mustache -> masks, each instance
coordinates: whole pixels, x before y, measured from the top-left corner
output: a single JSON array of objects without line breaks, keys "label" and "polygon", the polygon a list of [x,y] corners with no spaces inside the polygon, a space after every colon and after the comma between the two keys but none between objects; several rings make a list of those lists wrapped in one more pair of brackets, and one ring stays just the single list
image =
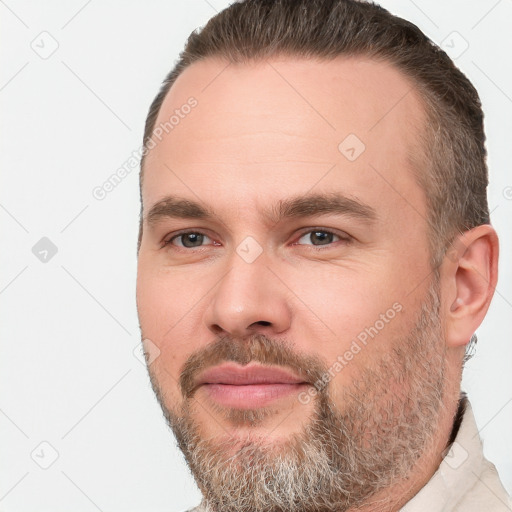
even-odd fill
[{"label": "mustache", "polygon": [[182,395],[186,398],[191,398],[197,389],[197,377],[199,373],[211,367],[219,365],[225,362],[233,362],[244,366],[252,362],[257,362],[263,365],[274,365],[288,368],[306,382],[312,385],[320,380],[327,371],[327,367],[319,357],[300,352],[295,349],[286,341],[274,340],[262,334],[256,334],[245,340],[237,340],[225,335],[209,345],[194,352],[186,361],[181,372],[179,382]]}]

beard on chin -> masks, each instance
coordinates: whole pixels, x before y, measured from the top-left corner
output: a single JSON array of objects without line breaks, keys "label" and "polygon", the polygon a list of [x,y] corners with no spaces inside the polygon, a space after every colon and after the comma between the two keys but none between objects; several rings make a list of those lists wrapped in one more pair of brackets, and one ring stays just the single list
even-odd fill
[{"label": "beard on chin", "polygon": [[[370,503],[374,495],[407,478],[417,462],[433,441],[438,423],[443,394],[445,366],[444,343],[439,318],[439,291],[435,278],[412,328],[406,336],[392,341],[392,348],[358,373],[356,378],[336,395],[341,408],[333,402],[329,384],[319,390],[314,399],[314,412],[301,430],[275,442],[261,437],[231,438],[227,433],[224,439],[205,438],[195,414],[195,377],[202,369],[227,361],[233,361],[243,365],[253,362],[286,366],[311,383],[318,382],[328,369],[319,358],[297,354],[289,345],[257,333],[244,343],[224,337],[192,355],[185,364],[179,380],[183,401],[177,409],[170,409],[166,404],[155,374],[148,365],[152,386],[168,423],[203,495],[202,508],[209,512],[325,512],[335,510],[341,512]],[[233,424],[254,425],[265,420],[269,413],[267,408],[252,410],[227,411],[224,418]],[[363,350],[372,350],[368,344]]]}]

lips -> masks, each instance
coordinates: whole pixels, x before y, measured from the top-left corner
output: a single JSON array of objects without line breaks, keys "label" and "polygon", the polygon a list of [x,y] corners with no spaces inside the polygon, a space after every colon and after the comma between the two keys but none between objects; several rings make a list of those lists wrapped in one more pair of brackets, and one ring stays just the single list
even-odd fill
[{"label": "lips", "polygon": [[265,406],[275,401],[297,393],[308,384],[304,379],[281,367],[275,366],[264,366],[254,363],[244,366],[233,363],[226,363],[206,370],[200,374],[197,381],[198,389],[206,393],[207,397],[220,405],[233,408],[248,409]]}]

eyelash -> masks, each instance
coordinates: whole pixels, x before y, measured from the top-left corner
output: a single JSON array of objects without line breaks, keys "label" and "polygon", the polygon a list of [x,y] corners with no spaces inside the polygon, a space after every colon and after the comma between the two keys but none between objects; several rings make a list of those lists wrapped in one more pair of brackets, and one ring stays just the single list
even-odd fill
[{"label": "eyelash", "polygon": [[[301,233],[296,240],[300,240],[305,235],[315,232],[319,232],[333,235],[338,237],[341,239],[328,244],[316,246],[312,244],[299,244],[295,243],[292,245],[308,245],[316,250],[324,250],[329,248],[338,242],[342,242],[349,245],[354,239],[345,233],[341,234],[329,229],[319,228],[309,228]],[[198,230],[186,230],[174,234],[163,241],[163,248],[169,246],[173,246],[175,250],[189,252],[195,249],[201,249],[206,246],[200,246],[196,248],[186,248],[172,245],[172,241],[186,234],[198,234],[206,236],[210,238],[206,233]]]}]

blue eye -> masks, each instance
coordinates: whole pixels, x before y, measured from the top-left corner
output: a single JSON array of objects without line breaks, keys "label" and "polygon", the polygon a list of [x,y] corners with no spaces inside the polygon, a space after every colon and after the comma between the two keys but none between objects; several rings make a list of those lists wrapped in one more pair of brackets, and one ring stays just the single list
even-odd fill
[{"label": "blue eye", "polygon": [[185,248],[190,248],[201,247],[206,239],[212,241],[208,236],[198,232],[186,232],[175,236],[168,240],[165,244],[166,245],[170,244]]},{"label": "blue eye", "polygon": [[[188,231],[176,234],[163,242],[163,246],[174,246],[183,249],[191,249],[204,247],[208,245],[221,245],[214,241],[207,235],[203,233],[195,231]],[[328,246],[340,241],[344,241],[348,243],[352,240],[349,235],[343,236],[324,229],[316,228],[303,233],[294,245],[307,245],[317,247]]]},{"label": "blue eye", "polygon": [[[321,230],[312,230],[302,235],[298,242],[304,245],[311,245],[318,246],[331,244],[342,239],[340,236],[333,233],[329,231]],[[310,243],[304,241],[309,239]]]}]

